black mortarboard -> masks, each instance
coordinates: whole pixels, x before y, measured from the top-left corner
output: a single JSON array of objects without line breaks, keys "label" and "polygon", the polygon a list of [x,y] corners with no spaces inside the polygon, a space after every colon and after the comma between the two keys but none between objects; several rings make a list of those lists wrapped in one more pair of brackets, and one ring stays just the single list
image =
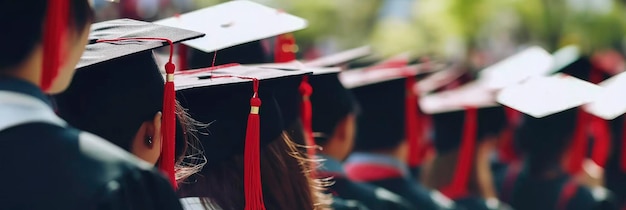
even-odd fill
[{"label": "black mortarboard", "polygon": [[[145,121],[150,121],[156,112],[163,111],[164,148],[171,148],[171,154],[163,152],[159,164],[163,164],[165,158],[174,162],[176,136],[167,136],[165,132],[169,126],[176,126],[175,114],[173,108],[166,110],[167,106],[164,99],[164,79],[153,57],[151,50],[168,45],[165,39],[172,42],[178,42],[203,36],[203,34],[186,30],[162,26],[129,19],[122,19],[97,23],[92,26],[88,45],[77,66],[77,71],[68,90],[61,94],[55,96],[58,106],[58,114],[67,120],[70,124],[79,128],[99,135],[123,148],[129,149],[130,145],[124,143],[133,139],[141,124]],[[170,166],[161,166],[173,181],[173,162]],[[167,118],[168,114],[175,118]],[[176,146],[179,150],[184,147]]]},{"label": "black mortarboard", "polygon": [[[289,116],[283,116],[277,98],[281,89],[297,89],[302,77],[309,73],[302,71],[289,71],[240,66],[234,66],[224,68],[186,71],[177,76],[177,82],[178,98],[188,111],[191,116],[200,121],[209,123],[207,136],[202,134],[199,138],[205,150],[205,155],[210,162],[219,162],[240,155],[244,155],[246,201],[253,205],[262,205],[255,202],[262,193],[260,188],[261,184],[259,154],[261,148],[278,139],[287,126],[282,119]],[[249,181],[253,185],[248,185]]]}]

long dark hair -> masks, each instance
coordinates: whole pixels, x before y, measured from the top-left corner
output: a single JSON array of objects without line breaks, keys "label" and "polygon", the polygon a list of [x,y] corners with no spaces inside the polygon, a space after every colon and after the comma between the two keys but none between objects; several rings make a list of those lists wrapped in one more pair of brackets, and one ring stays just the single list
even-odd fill
[{"label": "long dark hair", "polygon": [[[265,205],[267,209],[296,209],[309,210],[326,208],[328,204],[320,192],[319,182],[311,179],[307,168],[309,161],[298,148],[286,131],[279,138],[262,149],[261,154],[261,172]],[[245,204],[243,183],[244,167],[243,155],[239,155],[224,161],[207,163],[201,172],[189,178],[187,183],[181,183],[179,193],[181,197],[200,197],[207,198],[209,202],[205,206],[209,209],[212,204],[216,204],[225,210],[237,210],[244,209]]]}]

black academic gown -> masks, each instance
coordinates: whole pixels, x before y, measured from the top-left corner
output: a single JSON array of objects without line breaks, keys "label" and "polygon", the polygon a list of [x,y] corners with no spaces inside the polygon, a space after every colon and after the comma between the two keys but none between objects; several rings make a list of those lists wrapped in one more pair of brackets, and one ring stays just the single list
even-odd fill
[{"label": "black academic gown", "polygon": [[603,188],[590,189],[575,182],[572,177],[561,171],[556,177],[548,179],[529,177],[526,167],[520,165],[508,166],[505,173],[499,173],[501,178],[496,179],[501,183],[497,183],[499,191],[499,197],[505,202],[511,205],[512,208],[520,210],[530,209],[537,210],[599,210],[597,209],[608,210],[617,209],[617,206],[611,195],[610,191]]},{"label": "black academic gown", "polygon": [[350,200],[355,200],[361,203],[371,209],[385,209],[389,210],[412,209],[412,205],[402,197],[380,187],[364,183],[357,183],[349,180],[345,172],[341,163],[332,157],[321,155],[321,159],[324,160],[317,173],[318,177],[324,178],[331,177],[334,184],[328,187],[328,192],[340,198]]},{"label": "black academic gown", "polygon": [[345,168],[347,174],[351,179],[369,183],[386,189],[403,197],[411,203],[413,209],[437,210],[444,209],[457,209],[456,205],[449,199],[437,191],[433,191],[426,188],[415,180],[410,174],[407,166],[401,162],[392,157],[378,154],[366,153],[357,152],[352,154],[346,161]]},{"label": "black academic gown", "polygon": [[169,184],[159,173],[155,172],[151,166],[112,144],[93,135],[68,127],[64,121],[55,115],[47,98],[36,86],[21,80],[4,78],[0,78],[0,161],[0,179],[4,183],[0,189],[0,209],[42,209],[89,210],[93,209],[180,210],[181,206]]}]

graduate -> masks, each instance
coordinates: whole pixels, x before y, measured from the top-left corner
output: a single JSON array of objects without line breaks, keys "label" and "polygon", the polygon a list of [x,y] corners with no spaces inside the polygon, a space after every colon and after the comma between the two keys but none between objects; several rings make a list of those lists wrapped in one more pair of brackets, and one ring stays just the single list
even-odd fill
[{"label": "graduate", "polygon": [[412,78],[419,72],[408,67],[376,70],[354,70],[343,72],[339,75],[343,85],[351,90],[360,105],[360,114],[357,119],[357,125],[356,140],[354,144],[354,151],[347,159],[344,166],[347,176],[354,181],[365,182],[384,188],[403,197],[411,203],[413,209],[450,209],[455,208],[455,203],[437,191],[432,191],[426,188],[411,176],[406,162],[408,149],[408,143],[405,131],[405,120],[407,116],[406,104],[415,103],[413,107],[417,110],[417,100],[406,101],[407,96],[411,93],[413,85]]},{"label": "graduate", "polygon": [[318,155],[322,161],[316,173],[317,177],[322,178],[331,177],[333,184],[327,188],[329,192],[341,198],[359,201],[370,209],[410,209],[411,204],[403,198],[380,187],[368,184],[354,182],[349,179],[343,169],[342,161],[346,159],[352,150],[356,126],[356,120],[358,112],[358,106],[352,94],[341,83],[338,78],[339,68],[325,68],[327,69],[306,68],[313,71],[313,75],[309,76],[309,82],[313,89],[310,99],[312,107],[312,125],[313,135],[316,144],[322,147]]},{"label": "graduate", "polygon": [[455,89],[444,91],[422,97],[420,101],[420,108],[427,114],[431,114],[434,133],[434,145],[436,152],[434,159],[426,170],[422,178],[425,185],[431,188],[440,190],[445,195],[455,200],[456,204],[467,209],[508,209],[498,200],[490,168],[490,156],[493,152],[506,123],[506,117],[503,107],[497,105],[494,94],[486,88],[481,86],[475,82],[471,82]]},{"label": "graduate", "polygon": [[192,117],[200,121],[209,123],[206,134],[198,136],[204,148],[208,162],[201,172],[191,177],[188,182],[181,184],[179,193],[188,209],[216,209],[216,206],[223,210],[238,209],[323,209],[329,205],[331,201],[319,192],[319,182],[310,179],[309,172],[305,166],[310,164],[294,143],[299,136],[291,136],[285,131],[288,127],[284,120],[294,117],[286,116],[276,98],[280,89],[297,89],[303,76],[308,75],[307,71],[289,71],[240,66],[224,67],[218,67],[181,72],[176,78],[177,97]]},{"label": "graduate", "polygon": [[[164,80],[152,54],[152,48],[157,48],[168,43],[157,40],[140,40],[146,38],[164,38],[176,42],[199,37],[204,34],[128,19],[121,19],[96,23],[91,27],[90,42],[77,67],[77,72],[69,88],[63,93],[55,96],[58,115],[77,128],[93,133],[108,140],[151,164],[164,163],[163,158],[173,158],[177,166],[159,164],[160,169],[168,174],[177,172],[173,179],[180,180],[201,168],[204,159],[199,150],[195,147],[194,120],[187,115],[182,107],[176,107],[176,131],[175,142],[165,142],[161,126],[168,123],[162,120],[164,106]],[[175,146],[173,156],[162,155],[163,148]],[[117,41],[113,39],[131,39]]]},{"label": "graduate", "polygon": [[568,152],[577,150],[571,139],[577,129],[576,119],[580,114],[578,106],[590,102],[601,93],[602,88],[592,84],[564,74],[558,74],[553,76],[531,78],[523,83],[506,88],[499,92],[497,98],[498,102],[524,113],[522,123],[516,132],[515,142],[523,152],[523,162],[509,166],[505,176],[499,186],[500,198],[516,209],[616,209],[611,199],[611,193],[606,189],[599,187],[590,187],[582,184],[566,171]]},{"label": "graduate", "polygon": [[4,162],[0,168],[4,172],[0,177],[7,181],[1,191],[0,204],[5,209],[181,209],[180,204],[176,198],[170,185],[153,167],[114,145],[92,134],[72,128],[69,124],[54,114],[51,101],[44,95],[63,92],[70,83],[75,68],[88,41],[88,35],[93,15],[88,0],[70,0],[48,1],[10,1],[2,0],[0,4],[0,17],[6,20],[4,25],[12,33],[2,33],[1,38],[7,41],[9,50],[3,51],[0,61],[0,155]]}]

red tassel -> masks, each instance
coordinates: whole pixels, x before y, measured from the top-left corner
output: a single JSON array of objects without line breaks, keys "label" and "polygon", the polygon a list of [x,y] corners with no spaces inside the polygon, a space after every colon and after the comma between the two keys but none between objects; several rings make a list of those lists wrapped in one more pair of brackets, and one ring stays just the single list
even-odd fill
[{"label": "red tassel", "polygon": [[464,122],[463,135],[458,158],[454,176],[450,184],[441,190],[442,193],[452,199],[460,198],[467,195],[468,180],[471,175],[471,171],[472,163],[474,159],[473,155],[477,133],[477,126],[478,110],[474,107],[467,107],[465,113],[465,118]]},{"label": "red tassel", "polygon": [[315,145],[316,145],[313,137],[312,120],[312,106],[310,101],[310,97],[313,91],[313,89],[308,82],[308,76],[304,76],[299,87],[299,89],[302,99],[300,106],[301,110],[301,118],[303,125],[304,130],[306,134],[305,139],[305,143],[307,147],[307,151],[309,158],[314,158],[316,153]]},{"label": "red tassel", "polygon": [[174,79],[174,75],[176,67],[172,62],[172,58],[174,51],[174,46],[172,42],[168,40],[170,47],[170,55],[169,62],[165,65],[166,75],[166,80],[164,89],[163,106],[162,110],[163,114],[162,126],[163,144],[162,151],[159,162],[159,168],[166,173],[174,189],[177,189],[177,186],[175,174],[175,165],[176,159],[175,155],[176,135],[176,113],[175,104],[176,99]]},{"label": "red tassel", "polygon": [[69,7],[70,5],[68,0],[54,0],[56,1],[49,0],[47,4],[46,19],[45,19],[43,39],[43,54],[41,82],[40,86],[42,90],[46,91],[50,89],[54,81],[58,75],[59,70],[62,66],[63,58],[66,52],[63,51],[69,20]]},{"label": "red tassel", "polygon": [[188,48],[186,45],[182,44],[178,44],[178,63],[179,69],[183,70],[187,70],[189,69],[188,62]]},{"label": "red tassel", "polygon": [[607,121],[599,117],[593,116],[591,123],[591,130],[594,140],[592,155],[592,160],[600,167],[604,168],[608,159],[608,155],[609,151],[611,135],[609,129]]},{"label": "red tassel", "polygon": [[280,35],[276,38],[276,42],[274,52],[274,59],[276,63],[281,63],[294,61],[296,58],[297,47],[294,36],[291,34],[282,34],[284,35]]},{"label": "red tassel", "polygon": [[415,77],[410,76],[405,78],[405,89],[406,93],[405,102],[405,135],[408,142],[409,149],[408,154],[408,158],[407,162],[410,167],[417,167],[420,163],[420,152],[421,128],[419,124],[418,101],[418,97],[417,93],[413,89],[415,85],[416,81]]},{"label": "red tassel", "polygon": [[567,167],[567,171],[571,174],[576,174],[582,170],[582,164],[586,156],[587,146],[587,137],[588,132],[587,127],[587,122],[590,117],[585,111],[579,110],[574,134],[570,150],[569,159]]},{"label": "red tassel", "polygon": [[258,90],[259,82],[257,79],[253,79],[254,94],[250,101],[251,105],[251,110],[248,118],[245,143],[244,160],[244,178],[245,202],[245,210],[265,210],[262,188],[261,177],[260,160],[260,121],[259,112],[261,104],[261,100],[258,97]]},{"label": "red tassel", "polygon": [[515,151],[514,138],[515,128],[518,123],[521,116],[519,112],[509,107],[505,107],[505,111],[507,118],[507,125],[502,135],[501,139],[502,139],[498,149],[500,161],[504,163],[511,163],[519,159],[516,149]]},{"label": "red tassel", "polygon": [[[420,139],[419,148],[418,158],[417,162],[420,164],[424,163],[424,162],[428,157],[432,156],[435,152],[434,146],[432,144],[432,139],[428,138],[430,137],[424,134],[428,131],[432,130],[432,125],[431,120],[429,115],[425,115],[421,112],[418,109],[418,115],[420,116],[418,122],[418,127],[419,131],[418,135]],[[418,97],[419,99],[419,94]]]},{"label": "red tassel", "polygon": [[135,40],[164,41],[169,44],[170,52],[168,63],[165,65],[166,75],[166,79],[164,87],[164,92],[162,112],[163,113],[162,122],[162,150],[158,163],[158,168],[167,175],[174,189],[177,188],[175,173],[175,164],[176,160],[175,153],[176,129],[176,115],[175,102],[176,98],[174,80],[174,75],[176,67],[173,62],[174,46],[173,42],[171,40],[163,38],[118,38],[120,39],[100,40],[96,42],[113,42]]}]

